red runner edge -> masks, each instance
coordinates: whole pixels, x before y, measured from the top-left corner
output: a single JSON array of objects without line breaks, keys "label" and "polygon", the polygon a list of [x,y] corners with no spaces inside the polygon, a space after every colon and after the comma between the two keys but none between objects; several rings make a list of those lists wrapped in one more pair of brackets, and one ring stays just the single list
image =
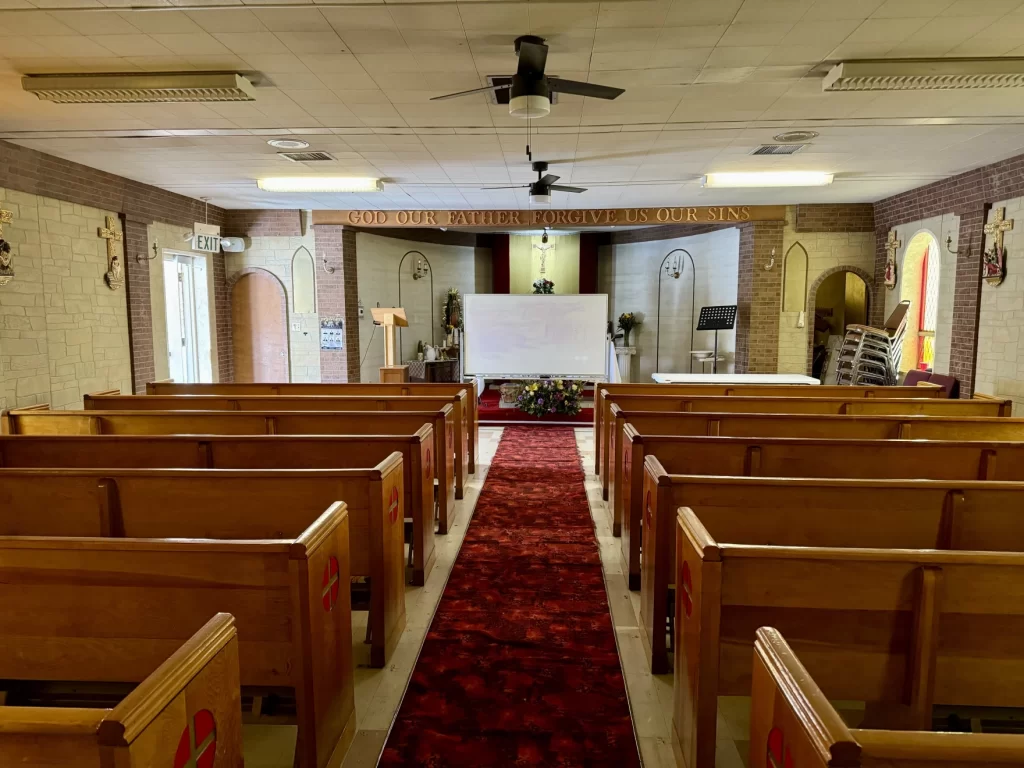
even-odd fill
[{"label": "red runner edge", "polygon": [[641,766],[611,619],[596,536],[584,486],[584,476],[572,428],[506,427],[456,562],[451,573],[380,760],[379,766]]}]

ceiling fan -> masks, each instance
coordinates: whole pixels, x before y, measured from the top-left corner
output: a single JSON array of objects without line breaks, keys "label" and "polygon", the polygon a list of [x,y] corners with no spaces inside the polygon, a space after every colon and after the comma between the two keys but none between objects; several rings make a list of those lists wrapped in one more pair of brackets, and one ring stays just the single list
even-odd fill
[{"label": "ceiling fan", "polygon": [[430,100],[444,100],[472,94],[506,89],[510,89],[509,112],[511,116],[525,118],[538,118],[549,114],[551,106],[550,93],[557,92],[610,100],[614,99],[623,93],[624,89],[546,76],[545,71],[548,48],[543,38],[531,35],[516,37],[515,49],[519,59],[517,71],[509,83],[493,84],[485,87],[434,97]]},{"label": "ceiling fan", "polygon": [[555,184],[560,177],[556,175],[545,173],[548,169],[548,163],[543,161],[536,161],[531,164],[533,169],[538,175],[538,181],[528,184],[482,188],[490,190],[525,188],[530,188],[530,202],[537,204],[551,204],[551,191],[561,191],[573,193],[581,193],[587,191],[585,188]]}]

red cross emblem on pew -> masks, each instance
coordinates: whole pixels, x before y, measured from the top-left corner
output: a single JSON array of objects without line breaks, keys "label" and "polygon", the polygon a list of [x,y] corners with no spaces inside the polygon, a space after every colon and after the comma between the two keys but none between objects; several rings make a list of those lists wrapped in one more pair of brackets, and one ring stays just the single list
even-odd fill
[{"label": "red cross emblem on pew", "polygon": [[389,512],[389,519],[392,524],[396,523],[398,519],[399,503],[399,495],[397,487],[393,487],[390,497]]},{"label": "red cross emblem on pew", "polygon": [[340,590],[339,565],[337,558],[335,556],[331,556],[324,569],[322,584],[322,603],[325,611],[329,612],[333,609],[337,602]]},{"label": "red cross emblem on pew", "polygon": [[793,761],[789,747],[784,744],[784,735],[781,729],[774,727],[768,735],[766,768],[793,768]]},{"label": "red cross emblem on pew", "polygon": [[687,618],[691,616],[693,605],[692,579],[689,564],[684,561],[682,565],[681,583],[682,597],[685,615]]},{"label": "red cross emblem on pew", "polygon": [[216,752],[216,726],[213,714],[208,709],[197,712],[190,725],[185,728],[180,738],[174,761],[174,768],[213,768]]}]

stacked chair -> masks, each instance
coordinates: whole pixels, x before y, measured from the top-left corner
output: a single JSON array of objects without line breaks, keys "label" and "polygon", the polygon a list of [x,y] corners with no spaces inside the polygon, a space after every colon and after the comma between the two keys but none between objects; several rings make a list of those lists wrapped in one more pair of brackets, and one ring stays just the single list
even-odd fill
[{"label": "stacked chair", "polygon": [[901,301],[887,320],[884,329],[856,324],[847,326],[846,336],[839,353],[837,383],[841,385],[864,386],[892,386],[898,383],[903,342],[906,329],[910,301]]}]

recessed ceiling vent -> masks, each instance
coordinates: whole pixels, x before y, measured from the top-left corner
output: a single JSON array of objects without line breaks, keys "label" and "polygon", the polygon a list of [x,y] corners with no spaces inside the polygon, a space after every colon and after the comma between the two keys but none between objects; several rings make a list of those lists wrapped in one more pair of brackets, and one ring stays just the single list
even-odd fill
[{"label": "recessed ceiling vent", "polygon": [[769,156],[792,155],[798,152],[806,146],[806,144],[763,144],[753,150],[750,154],[756,156]]},{"label": "recessed ceiling vent", "polygon": [[315,151],[307,152],[281,152],[277,153],[279,156],[294,162],[323,162],[334,161],[333,156],[325,152]]}]

